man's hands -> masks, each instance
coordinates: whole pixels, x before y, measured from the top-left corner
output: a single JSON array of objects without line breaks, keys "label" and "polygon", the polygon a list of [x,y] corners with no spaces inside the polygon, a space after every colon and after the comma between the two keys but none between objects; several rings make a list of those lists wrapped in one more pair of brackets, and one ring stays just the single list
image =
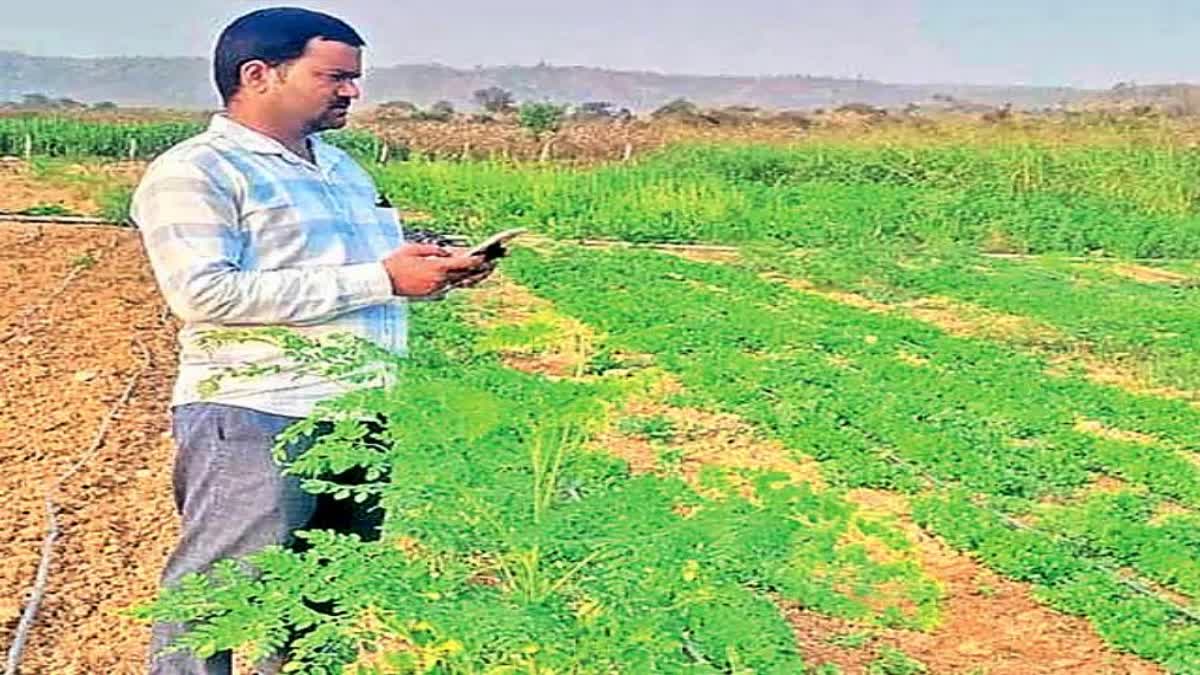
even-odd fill
[{"label": "man's hands", "polygon": [[401,246],[382,261],[391,280],[394,293],[399,296],[416,297],[435,295],[452,288],[465,288],[476,285],[486,279],[495,269],[496,261],[485,261],[483,256],[467,256],[465,249],[441,247],[429,244],[408,243]]},{"label": "man's hands", "polygon": [[[485,259],[481,256],[472,256],[468,259],[478,259],[482,261],[479,267],[451,283],[450,287],[457,289],[469,288],[481,283],[489,277],[495,270],[499,262],[499,258],[494,258],[489,260]],[[468,249],[459,247],[452,247],[448,249],[455,256],[467,257]]]}]

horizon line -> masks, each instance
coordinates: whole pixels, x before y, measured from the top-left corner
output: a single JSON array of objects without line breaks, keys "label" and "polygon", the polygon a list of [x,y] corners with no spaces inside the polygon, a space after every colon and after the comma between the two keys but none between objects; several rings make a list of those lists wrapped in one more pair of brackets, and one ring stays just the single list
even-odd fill
[{"label": "horizon line", "polygon": [[[436,67],[461,72],[469,72],[482,70],[550,68],[555,69],[586,69],[613,73],[691,78],[754,80],[773,80],[798,79],[829,80],[887,86],[995,88],[1017,88],[1035,90],[1066,90],[1078,92],[1101,92],[1114,88],[1084,87],[1064,84],[1050,85],[1039,84],[936,81],[921,82],[915,81],[891,81],[865,77],[855,77],[798,73],[724,74],[677,71],[673,72],[650,69],[619,68],[600,65],[572,64],[557,64],[542,60],[533,64],[523,64],[519,63],[464,66],[456,66],[437,61],[417,62],[406,62],[368,66],[367,71],[411,67]],[[182,55],[167,56],[139,55],[102,56],[94,55],[40,55],[17,49],[0,49],[0,54],[10,54],[35,59],[65,59],[87,61],[148,60],[194,60],[211,64],[211,57]],[[1158,82],[1134,85],[1141,87],[1154,86],[1171,86],[1197,84],[1192,82],[1181,81],[1177,82]]]}]

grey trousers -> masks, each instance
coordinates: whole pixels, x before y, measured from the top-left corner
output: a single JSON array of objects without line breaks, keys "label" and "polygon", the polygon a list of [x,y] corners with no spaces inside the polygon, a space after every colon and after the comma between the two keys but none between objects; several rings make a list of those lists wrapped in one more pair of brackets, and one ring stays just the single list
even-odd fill
[{"label": "grey trousers", "polygon": [[[179,539],[164,568],[160,582],[167,588],[191,572],[205,573],[219,560],[247,555],[271,545],[292,545],[294,530],[321,527],[360,534],[366,540],[377,538],[382,515],[366,506],[316,496],[302,491],[297,477],[284,476],[270,453],[277,435],[299,419],[221,404],[195,403],[172,408],[172,432],[176,447],[173,483],[176,506],[182,521]],[[153,675],[229,675],[232,671],[232,657],[227,651],[203,661],[187,653],[157,654],[186,629],[184,625],[159,623],[151,628],[149,672]],[[277,660],[259,665],[256,671],[265,675],[277,673],[281,665]],[[295,457],[309,445],[289,447],[289,455]]]}]

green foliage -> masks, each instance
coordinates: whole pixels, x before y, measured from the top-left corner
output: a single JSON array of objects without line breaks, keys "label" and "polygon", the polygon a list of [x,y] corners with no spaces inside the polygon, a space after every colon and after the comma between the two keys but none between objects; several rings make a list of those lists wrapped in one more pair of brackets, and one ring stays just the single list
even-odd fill
[{"label": "green foliage", "polygon": [[1200,520],[1194,515],[1176,515],[1159,524],[1151,524],[1151,518],[1162,500],[1149,495],[1130,492],[1119,492],[1111,494],[1095,494],[1076,505],[1045,510],[1038,522],[1042,528],[1068,538],[1077,544],[1088,557],[1103,561],[1111,568],[1131,568],[1160,584],[1177,589],[1190,597],[1200,596],[1200,539],[1191,533]]},{"label": "green foliage", "polygon": [[[442,306],[420,307],[423,335],[410,360],[383,364],[395,370],[396,386],[363,390],[323,405],[323,414],[340,420],[285,469],[311,491],[349,499],[378,494],[386,514],[384,539],[369,543],[319,532],[306,535],[309,548],[300,554],[275,548],[248,559],[256,577],[225,565],[212,578],[193,577],[137,613],[144,619],[186,619],[197,626],[180,645],[204,653],[234,647],[252,656],[285,646],[298,672],[330,672],[391,643],[390,661],[449,672],[476,672],[492,668],[649,672],[701,670],[791,673],[803,668],[789,627],[774,604],[775,597],[868,623],[924,628],[935,619],[939,591],[909,562],[875,562],[859,547],[840,543],[863,520],[835,493],[816,493],[806,485],[789,485],[770,472],[742,472],[756,497],[750,502],[723,473],[709,476],[719,496],[700,496],[677,478],[631,475],[627,464],[582,446],[604,420],[603,409],[624,390],[612,382],[553,381],[510,370],[477,345],[483,335],[464,328],[450,300]],[[328,355],[327,346],[276,331],[212,333],[210,341],[267,340],[284,346],[295,360],[324,372],[361,368],[371,350]],[[318,429],[316,417],[289,428],[277,441],[281,461],[286,444],[313,434]],[[359,418],[382,412],[390,422],[373,442]],[[353,467],[365,470],[367,484],[341,485],[328,477]],[[901,588],[904,596],[883,612],[876,590]]]},{"label": "green foliage", "polygon": [[64,205],[59,203],[51,204],[38,204],[17,212],[21,215],[36,216],[72,216],[79,215]]},{"label": "green foliage", "polygon": [[[345,129],[323,133],[322,138],[350,154],[358,161],[368,163],[377,160],[381,155],[382,148],[386,142],[381,138],[370,132],[353,129]],[[399,151],[400,155],[404,155],[404,149],[393,147],[391,151]]]},{"label": "green foliage", "polygon": [[528,102],[521,105],[518,111],[520,125],[538,138],[548,133],[556,132],[560,127],[565,114],[566,107],[548,102]]},{"label": "green foliage", "polygon": [[929,672],[928,668],[920,662],[908,656],[898,649],[887,647],[883,647],[879,658],[870,663],[867,670],[868,675],[922,675]]},{"label": "green foliage", "polygon": [[[545,316],[477,332],[462,322],[455,301],[415,308],[412,359],[398,362],[352,341],[307,341],[280,330],[212,333],[209,340],[266,340],[290,352],[301,369],[354,378],[370,363],[383,363],[397,383],[329,402],[322,411],[342,421],[287,467],[309,490],[351,500],[379,496],[387,515],[384,542],[365,543],[315,532],[305,552],[271,551],[254,559],[258,580],[229,569],[166,595],[142,616],[196,620],[187,647],[262,652],[288,638],[299,668],[322,673],[371,654],[412,669],[448,672],[570,670],[800,672],[799,654],[774,602],[781,600],[861,623],[864,632],[842,637],[851,648],[874,626],[931,627],[942,592],[915,564],[911,543],[892,517],[861,513],[842,496],[851,487],[907,492],[916,522],[1006,576],[1034,585],[1039,598],[1065,612],[1087,617],[1108,642],[1182,673],[1200,672],[1200,630],[1185,604],[1200,594],[1200,542],[1194,510],[1200,507],[1200,412],[1184,401],[1138,396],[1092,382],[1078,370],[1049,375],[1050,360],[1086,344],[1090,354],[1158,364],[1183,383],[1196,382],[1194,289],[1188,284],[1153,286],[1119,278],[1093,264],[1060,260],[998,261],[977,255],[981,249],[1186,256],[1200,248],[1193,206],[1196,158],[1148,146],[1057,151],[1025,147],[896,149],[816,144],[793,148],[675,148],[631,166],[590,168],[412,161],[402,169],[372,168],[394,202],[431,211],[441,224],[475,234],[518,223],[561,237],[608,235],[642,241],[716,241],[743,244],[744,263],[715,266],[642,250],[599,251],[563,244],[516,250],[504,264],[508,275],[601,337],[579,380],[552,380],[502,368],[496,351],[551,348],[563,335]],[[630,354],[647,355],[683,387],[670,403],[736,415],[801,461],[818,460],[829,489],[790,484],[769,472],[706,466],[687,484],[675,427],[665,415],[619,418],[618,430],[653,442],[659,474],[634,476],[624,462],[588,448],[608,410],[631,390],[626,378],[649,365]],[[1045,323],[1054,334],[967,340],[897,312],[860,310],[762,277],[767,271],[891,303],[941,295]],[[871,673],[922,673],[928,668],[897,651],[884,649],[869,667]],[[369,441],[358,418],[381,413],[391,419],[381,440]],[[1078,428],[1081,418],[1153,440],[1106,437]],[[1097,475],[1120,478],[1127,488],[1110,495],[1087,492]],[[367,471],[366,485],[344,486],[329,477],[353,466]],[[291,429],[281,443],[316,430],[312,420]],[[254,377],[252,367],[225,376]]]},{"label": "green foliage", "polygon": [[0,119],[0,155],[24,156],[28,139],[33,155],[55,157],[72,157],[89,156],[119,158],[129,158],[132,148],[135,158],[147,158],[155,156],[181,140],[200,132],[204,128],[199,124],[183,122],[152,122],[126,123],[94,122],[47,116],[24,116]]},{"label": "green foliage", "polygon": [[602,236],[638,241],[735,243],[755,242],[796,247],[843,247],[852,241],[862,247],[960,246],[1019,253],[1105,253],[1144,257],[1200,255],[1200,220],[1196,208],[1196,185],[1200,185],[1200,155],[1153,147],[1054,149],[1022,146],[974,147],[934,146],[916,149],[861,147],[850,143],[814,142],[792,147],[683,146],[664,150],[632,165],[585,168],[515,166],[505,163],[423,163],[377,174],[394,201],[432,212],[440,222],[470,226],[473,222],[521,225],[559,237]]},{"label": "green foliage", "polygon": [[859,649],[865,646],[871,641],[873,637],[871,633],[864,631],[860,631],[833,636],[827,640],[829,643],[847,649]]},{"label": "green foliage", "polygon": [[427,121],[448,122],[453,120],[455,113],[454,105],[448,101],[438,101],[426,110],[420,110],[413,114],[413,119]]},{"label": "green foliage", "polygon": [[[1050,259],[1015,260],[984,258],[971,251],[949,248],[917,251],[853,246],[808,252],[802,257],[783,257],[771,250],[747,251],[756,269],[807,279],[821,287],[853,291],[876,301],[898,304],[929,297],[950,298],[995,311],[1030,319],[1057,332],[1061,337],[1015,333],[1007,338],[1013,344],[1053,353],[1067,353],[1084,349],[1162,385],[1188,390],[1200,389],[1200,333],[1190,328],[1200,322],[1200,288],[1191,283],[1143,283],[1115,275],[1112,263]],[[1184,276],[1195,271],[1188,266]]]},{"label": "green foliage", "polygon": [[118,186],[104,189],[97,198],[100,211],[100,217],[110,222],[125,224],[129,223],[133,193],[133,189],[123,186]]},{"label": "green foliage", "polygon": [[511,92],[500,87],[494,86],[489,87],[477,90],[473,93],[474,100],[486,111],[490,113],[499,114],[510,112],[513,109],[515,100]]},{"label": "green foliage", "polygon": [[85,270],[94,267],[97,261],[95,257],[89,252],[73,258],[70,263],[70,267],[83,269]]},{"label": "green foliage", "polygon": [[963,492],[947,493],[918,500],[914,515],[920,524],[934,529],[957,547],[975,551],[987,564],[1016,579],[1033,583],[1041,589],[1039,596],[1061,610],[1088,616],[1104,638],[1117,646],[1163,664],[1172,672],[1191,673],[1200,669],[1200,626],[1155,597],[1132,591],[1122,580],[1102,567],[1075,542],[1016,527]]},{"label": "green foliage", "polygon": [[[149,159],[155,157],[177,143],[202,131],[206,125],[190,122],[97,122],[60,117],[28,115],[0,119],[0,155],[24,156],[27,142],[33,155],[41,157],[89,157]],[[371,160],[379,156],[382,140],[367,131],[342,130],[325,134],[324,138],[361,159]],[[392,148],[402,154],[403,148]]]},{"label": "green foliage", "polygon": [[617,427],[621,433],[663,443],[672,442],[676,436],[675,424],[669,419],[661,415],[654,416],[632,417],[623,418],[619,421]]},{"label": "green foliage", "polygon": [[[1125,566],[1177,592],[1195,595],[1196,538],[1187,534],[1191,520],[1180,516],[1152,525],[1147,513],[1166,498],[1193,507],[1200,504],[1200,472],[1186,453],[1199,442],[1200,413],[1183,402],[1132,396],[1073,376],[1049,377],[1043,360],[987,341],[953,337],[910,318],[856,309],[761,279],[752,266],[703,264],[651,252],[589,250],[560,245],[552,254],[515,253],[509,269],[515,278],[571,316],[602,330],[612,350],[651,354],[685,386],[680,403],[736,413],[800,454],[819,458],[827,477],[840,484],[927,493],[931,485],[953,486],[962,493],[961,502],[919,498],[918,522],[962,548],[978,551],[991,566],[1015,578],[1044,586],[1057,605],[1111,627],[1105,634],[1118,645],[1188,673],[1197,628],[1177,620],[1129,623],[1142,612],[1171,617],[1170,606],[1127,589],[1114,569]],[[1145,490],[1147,497],[1099,498],[1080,507],[1045,513],[1036,532],[1014,529],[997,513],[1030,514],[1039,500],[1067,498],[1088,484],[1095,471],[1119,476]],[[1080,416],[1166,439],[1170,446],[1105,439],[1076,429]],[[1082,601],[1087,587],[1104,600]],[[899,358],[903,353],[922,358],[921,365]],[[984,498],[992,511],[971,506]]]}]

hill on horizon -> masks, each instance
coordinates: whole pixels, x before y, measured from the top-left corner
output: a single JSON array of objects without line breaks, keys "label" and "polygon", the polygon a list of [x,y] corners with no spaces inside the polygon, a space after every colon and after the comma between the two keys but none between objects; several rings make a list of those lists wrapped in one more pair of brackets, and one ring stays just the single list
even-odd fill
[{"label": "hill on horizon", "polygon": [[[988,106],[1012,105],[1016,109],[1032,110],[1100,102],[1125,102],[1142,98],[1161,104],[1165,92],[1188,91],[1192,85],[1118,85],[1111,90],[1092,90],[1063,87],[1004,86],[961,84],[908,84],[803,75],[757,77],[679,74],[614,70],[596,67],[547,65],[458,68],[435,64],[410,64],[369,68],[364,78],[364,107],[392,101],[408,101],[423,108],[445,99],[464,111],[476,108],[473,92],[493,85],[512,92],[517,101],[549,101],[572,104],[598,100],[645,113],[680,97],[704,107],[745,106],[773,109],[810,110],[859,103],[885,108],[898,108],[910,104],[938,106],[953,103]],[[66,98],[85,103],[112,102],[122,106],[207,110],[219,108],[208,59],[188,57],[120,57],[94,58],[33,56],[18,52],[0,51],[0,101],[19,101],[31,94],[57,99]]]}]

